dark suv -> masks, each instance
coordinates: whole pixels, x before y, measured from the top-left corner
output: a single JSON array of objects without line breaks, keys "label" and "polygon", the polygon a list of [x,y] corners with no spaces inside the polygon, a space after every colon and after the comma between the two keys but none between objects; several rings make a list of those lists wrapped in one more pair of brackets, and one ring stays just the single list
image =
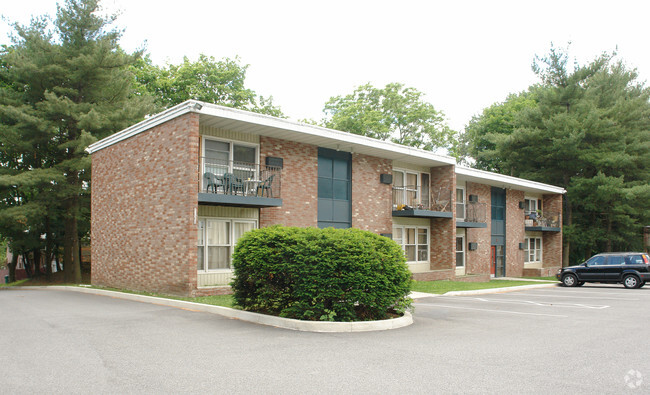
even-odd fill
[{"label": "dark suv", "polygon": [[568,287],[581,286],[586,282],[611,283],[621,283],[627,288],[641,288],[650,278],[650,258],[647,253],[633,252],[627,252],[623,253],[604,253],[596,255],[580,265],[561,268],[556,275],[557,279],[561,281],[563,285]]}]

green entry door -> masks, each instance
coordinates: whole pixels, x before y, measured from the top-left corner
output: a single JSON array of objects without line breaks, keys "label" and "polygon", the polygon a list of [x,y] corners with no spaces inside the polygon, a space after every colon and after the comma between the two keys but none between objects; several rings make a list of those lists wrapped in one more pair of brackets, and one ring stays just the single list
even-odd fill
[{"label": "green entry door", "polygon": [[491,187],[491,235],[492,257],[492,267],[491,272],[497,277],[504,277],[506,274],[506,256],[505,252],[506,232],[506,190],[501,188]]},{"label": "green entry door", "polygon": [[318,148],[318,228],[332,227],[337,228],[347,228],[351,227],[351,154],[346,152],[340,152],[323,148]]}]

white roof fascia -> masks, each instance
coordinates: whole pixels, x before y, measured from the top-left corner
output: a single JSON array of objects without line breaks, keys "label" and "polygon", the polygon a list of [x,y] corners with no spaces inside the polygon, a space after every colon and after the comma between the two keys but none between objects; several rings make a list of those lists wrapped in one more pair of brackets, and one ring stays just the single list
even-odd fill
[{"label": "white roof fascia", "polygon": [[217,117],[296,132],[308,135],[321,137],[337,141],[346,144],[355,144],[390,151],[408,157],[413,157],[431,160],[452,165],[456,163],[453,157],[437,154],[427,151],[350,133],[278,118],[271,116],[193,100],[189,100],[108,137],[90,145],[85,151],[92,153],[126,139],[169,120],[189,112],[195,112],[201,115]]},{"label": "white roof fascia", "polygon": [[419,157],[449,164],[456,164],[455,158],[449,156],[436,154],[432,152],[419,149],[355,134],[302,123],[274,117],[267,115],[217,105],[208,103],[200,103],[204,106],[199,112],[203,115],[208,115],[230,119],[265,126],[292,131],[308,135],[322,137],[338,141],[347,144],[355,144],[395,152],[410,157]]},{"label": "white roof fascia", "polygon": [[491,172],[456,165],[455,170],[456,174],[459,175],[484,180],[503,185],[503,187],[517,187],[544,192],[560,194],[564,194],[567,192],[564,188],[538,182]]},{"label": "white roof fascia", "polygon": [[112,145],[116,143],[129,138],[158,125],[185,114],[189,112],[198,112],[200,103],[192,101],[187,101],[185,102],[170,108],[160,113],[154,115],[140,122],[90,145],[85,150],[90,154]]}]

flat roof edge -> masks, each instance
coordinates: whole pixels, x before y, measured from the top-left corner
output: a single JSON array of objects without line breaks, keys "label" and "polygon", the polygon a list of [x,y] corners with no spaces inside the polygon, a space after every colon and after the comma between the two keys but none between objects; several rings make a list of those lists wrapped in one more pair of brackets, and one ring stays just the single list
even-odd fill
[{"label": "flat roof edge", "polygon": [[187,101],[182,103],[152,116],[144,120],[92,144],[87,147],[85,151],[90,154],[129,138],[149,129],[189,112],[199,112],[202,103],[194,101]]},{"label": "flat roof edge", "polygon": [[564,188],[516,177],[504,175],[487,171],[475,169],[457,165],[455,171],[457,175],[463,175],[502,183],[509,186],[517,186],[534,189],[546,192],[560,194],[564,194],[567,192]]}]

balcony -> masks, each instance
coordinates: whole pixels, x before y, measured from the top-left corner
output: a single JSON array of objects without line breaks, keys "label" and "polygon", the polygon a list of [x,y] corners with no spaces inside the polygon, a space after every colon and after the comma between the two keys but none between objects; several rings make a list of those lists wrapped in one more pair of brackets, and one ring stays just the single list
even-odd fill
[{"label": "balcony", "polygon": [[452,218],[452,195],[449,189],[443,188],[431,189],[427,187],[417,186],[393,186],[393,206],[392,217],[399,217],[443,218]]},{"label": "balcony", "polygon": [[457,218],[456,227],[461,228],[487,228],[487,203],[470,202],[465,203],[457,203],[456,218]]},{"label": "balcony", "polygon": [[281,168],[242,162],[201,157],[199,167],[199,173],[200,177],[198,199],[199,203],[236,206],[259,207],[278,207],[282,205],[281,192]]},{"label": "balcony", "polygon": [[535,212],[527,212],[525,219],[525,230],[528,231],[556,232],[560,232],[562,224],[561,219],[561,214],[557,212],[543,211],[540,210]]}]

